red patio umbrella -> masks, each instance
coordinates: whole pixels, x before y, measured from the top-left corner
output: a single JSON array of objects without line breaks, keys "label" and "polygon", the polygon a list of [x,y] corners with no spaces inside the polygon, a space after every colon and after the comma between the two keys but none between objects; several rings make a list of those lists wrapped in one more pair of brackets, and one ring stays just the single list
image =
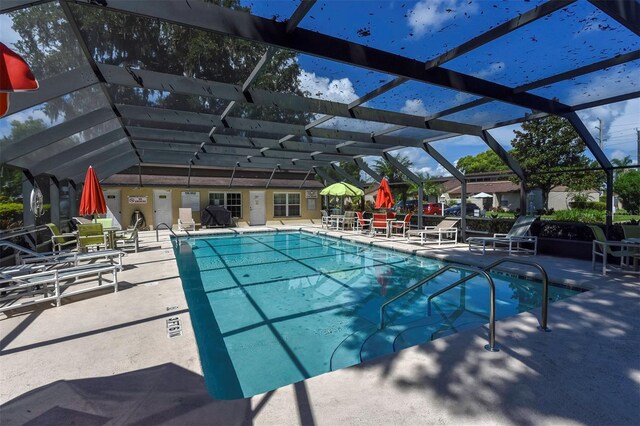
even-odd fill
[{"label": "red patio umbrella", "polygon": [[394,206],[394,202],[393,197],[390,189],[386,179],[382,179],[380,183],[379,189],[377,193],[376,198],[375,209],[388,209]]},{"label": "red patio umbrella", "polygon": [[9,107],[9,93],[20,91],[28,91],[38,89],[38,83],[25,60],[2,43],[0,43],[0,117],[4,116],[7,112]]},{"label": "red patio umbrella", "polygon": [[80,215],[86,215],[105,214],[107,211],[105,199],[97,176],[92,166],[89,166],[85,178],[81,198],[79,211]]}]

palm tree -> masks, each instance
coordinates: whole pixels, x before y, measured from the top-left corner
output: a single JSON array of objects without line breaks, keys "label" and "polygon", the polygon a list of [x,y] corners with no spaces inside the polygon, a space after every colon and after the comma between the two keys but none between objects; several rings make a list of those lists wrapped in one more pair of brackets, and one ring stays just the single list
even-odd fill
[{"label": "palm tree", "polygon": [[[624,167],[632,165],[633,163],[632,157],[628,155],[621,159],[616,158],[611,160],[611,162],[614,166],[619,167]],[[629,169],[624,169],[620,170],[616,170],[613,174],[617,177],[618,173],[627,171]]]},{"label": "palm tree", "polygon": [[[404,175],[389,162],[382,158],[375,161],[373,168],[379,175],[386,177],[390,185],[390,188],[396,200],[398,199],[397,194],[406,206],[407,194],[410,186]],[[409,168],[413,165],[411,160],[406,156],[401,154],[395,158],[405,167]]]}]

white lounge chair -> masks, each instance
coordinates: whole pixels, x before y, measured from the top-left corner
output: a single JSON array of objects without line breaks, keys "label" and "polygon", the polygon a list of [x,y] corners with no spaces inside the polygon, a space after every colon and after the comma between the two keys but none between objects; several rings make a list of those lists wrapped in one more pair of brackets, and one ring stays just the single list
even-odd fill
[{"label": "white lounge chair", "polygon": [[84,262],[90,263],[103,260],[112,264],[116,264],[122,267],[122,258],[126,254],[119,250],[106,250],[87,252],[80,252],[73,250],[68,250],[53,252],[37,252],[8,241],[0,241],[0,246],[4,246],[12,248],[17,252],[17,258],[21,265],[4,267],[0,272],[20,271],[27,272],[35,272],[60,267],[77,266]]},{"label": "white lounge chair", "polygon": [[[104,288],[112,285],[116,293],[118,289],[117,273],[122,270],[120,265],[104,262],[88,264],[25,274],[13,275],[4,271],[0,273],[0,312],[6,311],[28,305],[50,301],[56,301],[56,306],[60,306],[62,298]],[[104,280],[103,275],[112,274],[112,280]],[[97,281],[97,286],[93,281],[94,276]],[[71,286],[75,287],[71,290]]]},{"label": "white lounge chair", "polygon": [[485,254],[487,244],[490,244],[494,250],[497,248],[507,248],[509,254],[516,252],[537,255],[537,237],[529,235],[531,225],[536,220],[536,216],[519,216],[512,226],[511,230],[506,234],[497,233],[492,237],[471,237],[467,239],[470,252],[473,248],[482,247],[482,254]]},{"label": "white lounge chair", "polygon": [[444,218],[441,222],[434,226],[426,226],[421,230],[409,230],[407,233],[407,238],[408,242],[412,242],[411,237],[419,237],[421,246],[430,241],[436,242],[437,240],[438,245],[445,244],[457,244],[458,231],[457,224],[460,220],[459,218]]},{"label": "white lounge chair", "polygon": [[179,208],[178,227],[179,231],[191,230],[195,230],[195,222],[192,216],[192,208]]}]

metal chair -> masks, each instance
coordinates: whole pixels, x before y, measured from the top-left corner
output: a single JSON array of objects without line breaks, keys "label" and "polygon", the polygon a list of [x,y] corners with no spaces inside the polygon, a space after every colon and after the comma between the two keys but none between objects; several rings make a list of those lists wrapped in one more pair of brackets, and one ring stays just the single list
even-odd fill
[{"label": "metal chair", "polygon": [[90,224],[78,224],[78,249],[85,251],[92,248],[99,249],[101,248],[106,250],[108,246],[107,241],[107,237],[103,230],[102,224],[98,223],[94,223]]},{"label": "metal chair", "polygon": [[413,214],[409,213],[405,215],[404,220],[395,220],[390,223],[390,229],[392,236],[394,233],[394,231],[401,231],[403,238],[409,229],[412,215]]},{"label": "metal chair", "polygon": [[54,252],[69,248],[69,246],[77,247],[77,239],[75,234],[71,233],[61,233],[58,227],[53,223],[46,224],[52,234],[51,240],[52,242],[52,249]]}]

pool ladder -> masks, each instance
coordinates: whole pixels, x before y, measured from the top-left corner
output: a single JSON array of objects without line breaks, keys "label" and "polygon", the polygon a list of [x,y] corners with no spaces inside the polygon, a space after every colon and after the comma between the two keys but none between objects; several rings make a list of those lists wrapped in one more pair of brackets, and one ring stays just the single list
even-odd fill
[{"label": "pool ladder", "polygon": [[459,270],[465,270],[473,273],[464,277],[432,294],[428,298],[428,315],[431,316],[431,300],[436,297],[478,276],[484,277],[488,283],[490,290],[489,338],[489,344],[485,345],[486,350],[494,352],[499,350],[496,345],[495,340],[495,284],[488,271],[503,263],[514,263],[532,266],[539,270],[542,277],[543,287],[541,310],[541,323],[538,329],[547,332],[552,331],[547,327],[548,313],[548,275],[542,266],[536,262],[507,258],[502,258],[482,268],[460,265],[448,265],[442,268],[401,292],[382,304],[380,308],[380,320],[379,329],[383,329],[385,325],[384,316],[384,311],[387,306],[410,292],[428,283],[435,278],[447,271],[452,269]]},{"label": "pool ladder", "polygon": [[[156,234],[156,241],[159,241],[159,229],[163,227],[169,230],[174,237],[175,237],[178,242],[180,240],[179,239],[178,235],[174,232],[170,226],[163,222],[158,224],[155,228]],[[184,230],[185,233],[190,237],[192,236],[187,232],[189,231]]]}]

